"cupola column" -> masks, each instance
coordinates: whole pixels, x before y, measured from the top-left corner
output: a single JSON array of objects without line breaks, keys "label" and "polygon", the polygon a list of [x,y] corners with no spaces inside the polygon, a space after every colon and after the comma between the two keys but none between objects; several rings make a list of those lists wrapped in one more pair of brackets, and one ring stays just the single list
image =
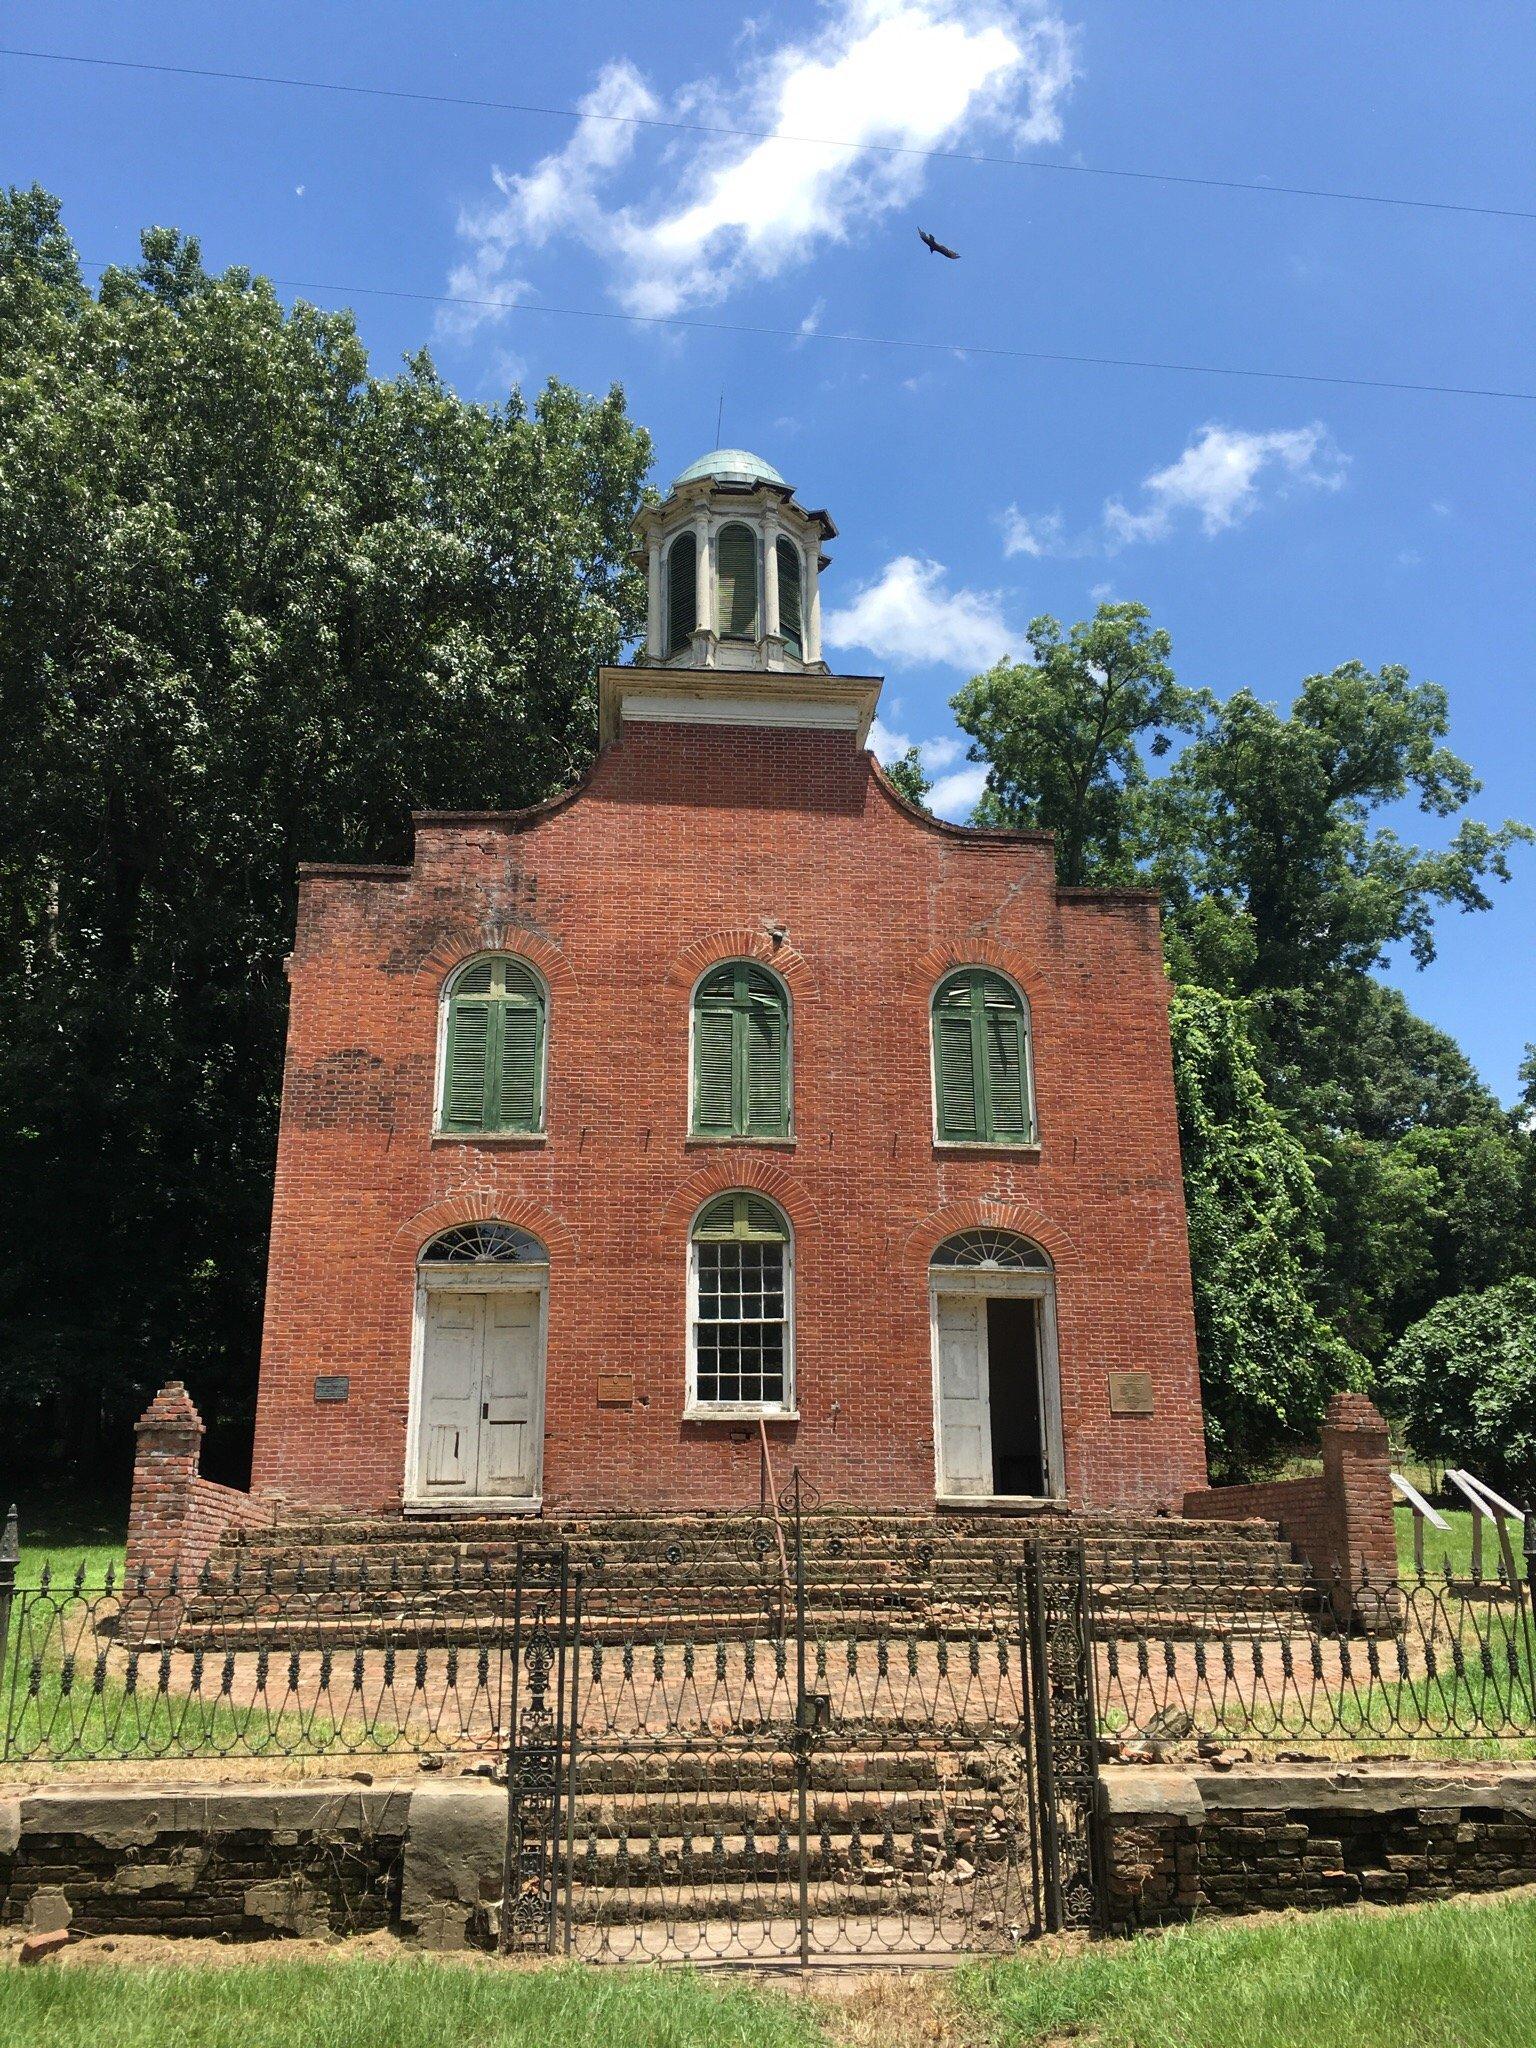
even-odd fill
[{"label": "cupola column", "polygon": [[819,589],[819,570],[817,549],[813,546],[807,551],[809,584],[806,596],[804,632],[805,638],[804,658],[808,664],[822,660],[821,640],[821,611]]},{"label": "cupola column", "polygon": [[647,652],[651,659],[661,661],[665,654],[665,638],[662,551],[659,537],[653,529],[649,539],[648,566]]},{"label": "cupola column", "polygon": [[696,542],[696,632],[713,632],[715,628],[715,584],[710,515],[706,508],[700,507],[695,514],[693,526]]},{"label": "cupola column", "polygon": [[774,639],[780,634],[780,603],[777,546],[779,528],[776,511],[770,506],[764,517],[762,544],[763,550],[763,614],[762,631],[765,638]]}]

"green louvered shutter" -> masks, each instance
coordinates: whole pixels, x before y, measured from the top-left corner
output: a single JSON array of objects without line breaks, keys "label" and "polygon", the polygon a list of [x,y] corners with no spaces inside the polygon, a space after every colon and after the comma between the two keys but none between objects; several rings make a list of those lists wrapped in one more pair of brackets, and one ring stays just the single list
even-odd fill
[{"label": "green louvered shutter", "polygon": [[733,1131],[735,1015],[733,970],[727,968],[711,975],[700,986],[695,999],[694,1034],[695,1075],[693,1129],[704,1135],[730,1135]]},{"label": "green louvered shutter", "polygon": [[801,580],[801,565],[799,551],[791,541],[782,537],[776,542],[777,559],[780,633],[795,654],[803,654],[803,614]]},{"label": "green louvered shutter", "polygon": [[685,646],[695,630],[697,594],[696,570],[697,548],[695,537],[686,532],[673,542],[668,557],[668,614],[667,651],[672,654]]},{"label": "green louvered shutter", "polygon": [[456,993],[450,1004],[447,1033],[442,1127],[449,1130],[482,1130],[486,1127],[492,1009],[489,1001]]},{"label": "green louvered shutter", "polygon": [[532,1131],[539,1127],[540,1031],[540,1005],[535,1001],[509,1002],[502,1008],[499,1068],[500,1087],[495,1126],[500,1129]]},{"label": "green louvered shutter", "polygon": [[992,979],[984,984],[981,1021],[984,1042],[987,1104],[986,1134],[995,1140],[1026,1139],[1030,1136],[1023,1021],[1016,999],[1006,985]]},{"label": "green louvered shutter", "polygon": [[942,1139],[977,1139],[981,1133],[970,1002],[955,1000],[955,991],[948,991],[935,1007],[933,1025],[939,1132]]},{"label": "green louvered shutter", "polygon": [[757,539],[753,531],[744,525],[734,524],[721,529],[717,543],[718,632],[722,637],[755,639],[757,635]]},{"label": "green louvered shutter", "polygon": [[748,977],[748,992],[741,1019],[745,1073],[745,1134],[755,1136],[782,1136],[787,1131],[788,1105],[785,1008],[779,989],[768,975],[754,972]]},{"label": "green louvered shutter", "polygon": [[531,971],[515,960],[494,956],[471,963],[456,980],[449,1003],[441,1128],[452,1131],[539,1130],[542,1123],[542,1074],[545,1003],[542,985]]}]

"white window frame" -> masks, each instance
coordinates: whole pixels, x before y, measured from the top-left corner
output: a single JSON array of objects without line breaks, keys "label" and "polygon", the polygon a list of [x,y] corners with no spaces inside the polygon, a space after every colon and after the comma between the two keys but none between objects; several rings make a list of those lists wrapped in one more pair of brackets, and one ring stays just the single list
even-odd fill
[{"label": "white window frame", "polygon": [[[483,948],[457,962],[442,982],[438,998],[431,1123],[431,1138],[469,1144],[540,1145],[547,1141],[549,1114],[548,1088],[550,1039],[553,1008],[548,981],[536,962],[525,955],[505,946]],[[479,961],[500,958],[515,960],[536,979],[543,1001],[539,1083],[540,1122],[534,1130],[461,1131],[447,1128],[443,1122],[448,1024],[453,988],[460,977]]]},{"label": "white window frame", "polygon": [[[699,1294],[699,1243],[694,1234],[699,1216],[722,1196],[714,1193],[698,1210],[689,1225],[685,1338],[686,1374],[684,1421],[776,1420],[799,1421],[795,1397],[795,1251],[792,1225],[779,1204],[772,1203],[786,1234],[781,1242],[784,1258],[784,1394],[780,1404],[701,1402],[697,1394],[697,1333]],[[724,1194],[746,1193],[766,1202],[772,1199],[754,1190],[724,1190]]]}]

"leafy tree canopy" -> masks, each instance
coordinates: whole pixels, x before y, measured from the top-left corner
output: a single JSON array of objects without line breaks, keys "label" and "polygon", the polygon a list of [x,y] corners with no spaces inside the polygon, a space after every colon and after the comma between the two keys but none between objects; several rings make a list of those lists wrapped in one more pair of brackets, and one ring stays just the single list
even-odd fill
[{"label": "leafy tree canopy", "polygon": [[1423,1458],[1469,1467],[1523,1505],[1536,1498],[1536,1277],[1518,1276],[1492,1288],[1446,1298],[1410,1327],[1391,1353],[1383,1378],[1383,1393],[1405,1422],[1410,1443]]},{"label": "leafy tree canopy", "polygon": [[923,767],[917,746],[909,746],[900,757],[884,766],[886,775],[902,796],[920,808],[927,808],[927,801],[933,786]]},{"label": "leafy tree canopy", "polygon": [[54,201],[36,189],[0,201],[0,695],[8,744],[0,755],[0,989],[9,1025],[0,1064],[0,1409],[47,1399],[77,1433],[104,1399],[116,1427],[171,1370],[219,1416],[238,1410],[253,1381],[296,865],[306,859],[401,859],[411,807],[524,805],[573,780],[595,745],[594,672],[638,630],[644,593],[628,552],[650,448],[616,390],[596,401],[552,381],[533,403],[466,404],[420,355],[389,379],[373,376],[349,315],[281,305],[269,283],[240,269],[209,275],[193,240],[160,228],[143,235],[142,260],[86,289]]},{"label": "leafy tree canopy", "polygon": [[1320,1257],[1320,1198],[1306,1154],[1268,1100],[1240,1000],[1189,986],[1174,991],[1170,1019],[1209,1454],[1217,1479],[1242,1477],[1315,1438],[1330,1393],[1361,1381],[1361,1362],[1315,1311],[1308,1280]]},{"label": "leafy tree canopy", "polygon": [[1208,701],[1177,683],[1169,663],[1169,636],[1151,627],[1145,606],[1106,603],[1092,621],[1077,623],[1065,635],[1056,619],[1043,615],[1028,628],[1032,663],[1003,662],[965,685],[952,702],[958,725],[973,737],[970,759],[989,763],[989,784],[976,814],[976,823],[1049,828],[1057,833],[1058,878],[1065,884],[1133,881],[1140,863],[1154,851],[1146,805],[1148,777],[1142,750],[1143,735],[1152,754],[1167,752],[1169,732],[1196,730]]}]

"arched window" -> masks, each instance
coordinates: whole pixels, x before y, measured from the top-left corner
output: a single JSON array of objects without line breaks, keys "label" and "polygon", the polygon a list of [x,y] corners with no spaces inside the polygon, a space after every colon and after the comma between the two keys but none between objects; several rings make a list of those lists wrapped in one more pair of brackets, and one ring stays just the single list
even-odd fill
[{"label": "arched window", "polygon": [[749,961],[733,961],[709,971],[696,986],[693,1008],[693,1102],[691,1128],[696,1135],[722,1137],[787,1137],[790,1117],[790,1065],[788,1000],[783,985],[768,969]]},{"label": "arched window", "polygon": [[672,542],[667,561],[667,617],[666,650],[668,654],[677,652],[689,643],[697,625],[697,543],[693,532],[683,532]]},{"label": "arched window", "polygon": [[717,576],[718,598],[716,626],[722,638],[756,640],[758,636],[758,540],[753,530],[744,524],[734,523],[721,528],[717,542]]},{"label": "arched window", "polygon": [[942,1242],[932,1255],[931,1264],[934,1268],[996,1271],[1049,1271],[1052,1263],[1046,1253],[1031,1240],[1006,1230],[978,1228],[959,1233]]},{"label": "arched window", "polygon": [[798,655],[803,655],[803,614],[801,560],[798,548],[788,538],[780,537],[776,544],[779,606],[779,630],[787,645]]},{"label": "arched window", "polygon": [[966,969],[945,978],[934,995],[932,1010],[933,1055],[937,1134],[942,1141],[984,1143],[1026,1143],[1034,1138],[1027,1009],[1016,987],[1002,975],[983,969]]},{"label": "arched window", "polygon": [[530,1234],[500,1221],[477,1221],[454,1226],[434,1237],[420,1252],[418,1262],[421,1266],[506,1265],[546,1265],[549,1256],[542,1243]]},{"label": "arched window", "polygon": [[737,1191],[712,1200],[699,1214],[691,1232],[689,1410],[783,1412],[792,1408],[792,1290],[791,1245],[788,1223],[773,1203],[760,1195]]},{"label": "arched window", "polygon": [[447,1133],[535,1132],[542,1128],[547,995],[541,978],[525,962],[508,955],[488,955],[465,964],[447,986],[440,1127]]}]

